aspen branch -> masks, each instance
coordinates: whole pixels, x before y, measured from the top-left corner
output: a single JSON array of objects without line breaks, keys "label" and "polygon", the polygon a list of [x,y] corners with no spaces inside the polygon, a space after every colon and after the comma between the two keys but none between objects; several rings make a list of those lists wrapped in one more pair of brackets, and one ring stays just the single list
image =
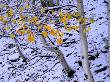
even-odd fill
[{"label": "aspen branch", "polygon": [[60,49],[56,47],[54,47],[54,44],[52,48],[47,42],[44,36],[43,36],[41,33],[40,38],[44,46],[48,48],[47,49],[55,53],[60,63],[63,67],[68,76],[69,77],[73,76],[74,72],[69,66],[66,61],[64,57],[64,55]]}]

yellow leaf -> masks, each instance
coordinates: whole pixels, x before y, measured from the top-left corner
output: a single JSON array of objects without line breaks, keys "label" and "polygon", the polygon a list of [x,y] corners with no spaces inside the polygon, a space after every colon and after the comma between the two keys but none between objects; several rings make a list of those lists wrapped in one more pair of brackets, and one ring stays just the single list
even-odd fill
[{"label": "yellow leaf", "polygon": [[34,24],[37,25],[41,23],[39,21],[35,21]]},{"label": "yellow leaf", "polygon": [[60,17],[63,17],[63,13],[62,10],[59,14]]},{"label": "yellow leaf", "polygon": [[45,31],[43,31],[42,34],[44,37],[48,37],[48,33]]},{"label": "yellow leaf", "polygon": [[20,12],[22,12],[24,11],[24,7],[20,7],[19,11],[20,9]]},{"label": "yellow leaf", "polygon": [[53,28],[50,32],[51,35],[54,36],[55,36],[57,31],[54,29]]},{"label": "yellow leaf", "polygon": [[15,34],[11,33],[10,36],[11,39],[14,39],[15,38]]},{"label": "yellow leaf", "polygon": [[38,31],[40,31],[42,27],[43,26],[38,26]]},{"label": "yellow leaf", "polygon": [[83,33],[86,33],[88,31],[85,29],[84,28]]},{"label": "yellow leaf", "polygon": [[96,21],[94,19],[90,19],[90,23],[94,23]]},{"label": "yellow leaf", "polygon": [[25,19],[25,15],[24,17],[21,13],[20,16],[21,21],[22,20]]},{"label": "yellow leaf", "polygon": [[64,28],[68,31],[71,31],[73,29],[71,27],[67,26]]},{"label": "yellow leaf", "polygon": [[88,31],[92,30],[91,29],[91,27],[88,27]]},{"label": "yellow leaf", "polygon": [[56,14],[55,13],[53,9],[52,11],[52,15]]},{"label": "yellow leaf", "polygon": [[29,9],[29,4],[26,4],[25,8],[28,9]]},{"label": "yellow leaf", "polygon": [[4,16],[0,16],[0,20],[1,22],[4,18]]},{"label": "yellow leaf", "polygon": [[7,12],[8,16],[13,16],[14,13],[12,8],[10,8]]},{"label": "yellow leaf", "polygon": [[5,24],[7,23],[7,20],[6,21],[5,19],[1,21]]},{"label": "yellow leaf", "polygon": [[14,19],[11,21],[15,24],[16,23],[16,19]]},{"label": "yellow leaf", "polygon": [[57,44],[60,45],[64,42],[63,41],[59,36],[57,39]]},{"label": "yellow leaf", "polygon": [[20,35],[24,35],[26,33],[24,29],[21,30],[19,29],[15,32]]},{"label": "yellow leaf", "polygon": [[75,29],[76,26],[70,26],[71,29]]},{"label": "yellow leaf", "polygon": [[77,12],[73,13],[73,16],[76,17],[76,18],[80,16],[81,15]]},{"label": "yellow leaf", "polygon": [[81,27],[79,26],[75,26],[75,30],[74,28],[75,31],[79,29]]},{"label": "yellow leaf", "polygon": [[29,19],[29,23],[34,24],[40,24],[40,22],[38,20],[37,16],[35,16]]},{"label": "yellow leaf", "polygon": [[5,25],[7,22],[7,21],[4,16],[0,16],[0,21],[4,23]]},{"label": "yellow leaf", "polygon": [[10,29],[10,27],[5,27],[4,30],[9,31]]},{"label": "yellow leaf", "polygon": [[70,14],[68,14],[68,19],[72,19],[72,15]]},{"label": "yellow leaf", "polygon": [[35,37],[33,33],[32,33],[28,34],[28,36],[27,41],[30,42],[35,42]]},{"label": "yellow leaf", "polygon": [[51,26],[47,25],[44,25],[44,28],[49,31],[50,29],[51,31]]},{"label": "yellow leaf", "polygon": [[62,32],[60,32],[60,37],[63,37],[64,35],[64,33]]},{"label": "yellow leaf", "polygon": [[29,29],[25,32],[28,34],[32,33],[31,29]]}]

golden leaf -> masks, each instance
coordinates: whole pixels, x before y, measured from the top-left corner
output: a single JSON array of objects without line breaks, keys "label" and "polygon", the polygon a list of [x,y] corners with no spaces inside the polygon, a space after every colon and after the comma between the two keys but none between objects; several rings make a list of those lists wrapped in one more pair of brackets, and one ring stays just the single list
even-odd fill
[{"label": "golden leaf", "polygon": [[20,30],[17,30],[16,33],[20,35],[24,35],[26,33],[24,29]]},{"label": "golden leaf", "polygon": [[63,41],[62,38],[58,37],[57,40],[57,44],[60,45],[64,42]]},{"label": "golden leaf", "polygon": [[44,37],[48,37],[48,33],[45,31],[43,31],[42,34]]},{"label": "golden leaf", "polygon": [[44,28],[49,31],[50,29],[51,31],[51,26],[47,25],[44,25]]},{"label": "golden leaf", "polygon": [[54,29],[53,28],[50,32],[51,35],[54,36],[55,36],[57,31]]},{"label": "golden leaf", "polygon": [[27,41],[30,42],[35,42],[35,37],[33,33],[32,33],[28,34],[28,36]]},{"label": "golden leaf", "polygon": [[81,27],[79,26],[75,26],[75,30],[74,28],[75,31],[79,29]]},{"label": "golden leaf", "polygon": [[8,16],[13,16],[14,13],[12,8],[10,8],[7,12]]}]

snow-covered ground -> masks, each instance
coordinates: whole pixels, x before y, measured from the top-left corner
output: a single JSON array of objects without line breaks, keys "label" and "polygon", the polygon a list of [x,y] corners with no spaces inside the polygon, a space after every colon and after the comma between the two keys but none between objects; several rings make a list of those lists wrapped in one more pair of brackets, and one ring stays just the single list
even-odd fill
[{"label": "snow-covered ground", "polygon": [[[74,77],[72,78],[68,78],[65,74],[63,70],[63,68],[55,56],[57,56],[53,53],[52,53],[44,48],[40,47],[43,45],[37,37],[37,45],[33,44],[27,44],[27,42],[25,41],[20,41],[20,43],[27,45],[25,46],[21,46],[23,54],[29,59],[27,64],[26,66],[24,62],[22,62],[22,58],[20,58],[15,46],[13,46],[14,42],[13,40],[8,38],[4,38],[4,37],[0,39],[0,82],[87,82],[83,79],[85,79],[84,73],[81,62],[82,56],[80,52],[80,38],[78,33],[73,31],[66,33],[64,37],[65,41],[65,45],[64,43],[60,48],[61,50],[64,54],[65,58],[67,61],[69,65],[75,72]],[[95,82],[110,82],[108,63],[108,53],[104,46],[106,45],[106,43],[108,35],[107,30],[108,32],[107,15],[107,4],[103,1],[105,0],[84,0],[85,14],[85,16],[89,18],[90,17],[94,18],[96,20],[95,23],[90,25],[92,29],[88,34],[89,55],[89,57],[91,70],[95,80]],[[70,42],[70,41],[72,42],[67,44],[67,42]],[[67,0],[68,2],[71,0]],[[38,48],[38,49],[36,48],[37,46]],[[49,57],[44,57],[47,56]]]}]

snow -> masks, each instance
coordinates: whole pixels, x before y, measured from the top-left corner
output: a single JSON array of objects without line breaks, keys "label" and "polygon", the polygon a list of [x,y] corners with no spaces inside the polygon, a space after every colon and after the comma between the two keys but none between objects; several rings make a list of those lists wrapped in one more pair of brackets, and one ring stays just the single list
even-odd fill
[{"label": "snow", "polygon": [[[78,33],[73,31],[69,32],[65,31],[65,34],[64,39],[66,38],[68,39],[64,42],[74,41],[75,39],[75,43],[70,43],[70,45],[66,44],[62,45],[62,47],[60,47],[60,49],[64,54],[64,56],[66,60],[69,65],[75,72],[74,77],[72,78],[68,78],[65,74],[63,70],[63,68],[59,62],[55,57],[51,58],[45,57],[37,57],[40,56],[56,56],[55,54],[50,52],[43,48],[42,49],[42,44],[40,41],[39,37],[37,35],[37,45],[33,44],[35,43],[30,44],[25,41],[23,37],[20,37],[19,42],[24,44],[27,46],[21,46],[23,53],[29,60],[28,59],[28,63],[26,66],[22,61],[22,59],[15,61],[17,62],[12,62],[9,60],[14,60],[19,58],[19,55],[16,50],[16,47],[11,48],[7,48],[6,44],[12,44],[15,42],[11,39],[7,38],[1,38],[0,41],[0,82],[87,82],[85,81],[84,72],[82,66],[80,66],[80,62],[82,58],[82,56],[80,53],[80,38]],[[86,35],[88,35],[88,39],[89,51],[93,50],[92,53],[88,53],[96,58],[93,61],[91,58],[90,63],[90,65],[93,76],[94,74],[95,82],[110,82],[110,78],[108,77],[109,71],[109,69],[108,68],[98,73],[94,72],[102,68],[108,66],[108,53],[103,53],[102,50],[108,51],[105,48],[104,50],[105,42],[101,40],[108,37],[108,32],[107,34],[108,29],[107,19],[107,8],[105,3],[104,2],[103,4],[104,0],[84,0],[85,9],[86,15],[84,16],[88,17],[92,17],[96,20],[95,23],[90,25],[90,27],[93,29]],[[38,52],[31,52],[35,50],[30,49],[32,48],[36,49],[36,45],[39,49]],[[63,5],[67,2],[66,1],[69,3],[70,0],[64,0],[65,1],[61,4]],[[97,49],[99,53],[99,56],[97,57],[94,56],[97,56]],[[68,33],[71,33],[72,35],[71,37]],[[103,17],[102,19],[98,19],[101,17]],[[92,10],[90,9],[95,8]],[[75,5],[77,4],[75,3],[74,3]],[[11,70],[8,69],[11,68]]]}]

